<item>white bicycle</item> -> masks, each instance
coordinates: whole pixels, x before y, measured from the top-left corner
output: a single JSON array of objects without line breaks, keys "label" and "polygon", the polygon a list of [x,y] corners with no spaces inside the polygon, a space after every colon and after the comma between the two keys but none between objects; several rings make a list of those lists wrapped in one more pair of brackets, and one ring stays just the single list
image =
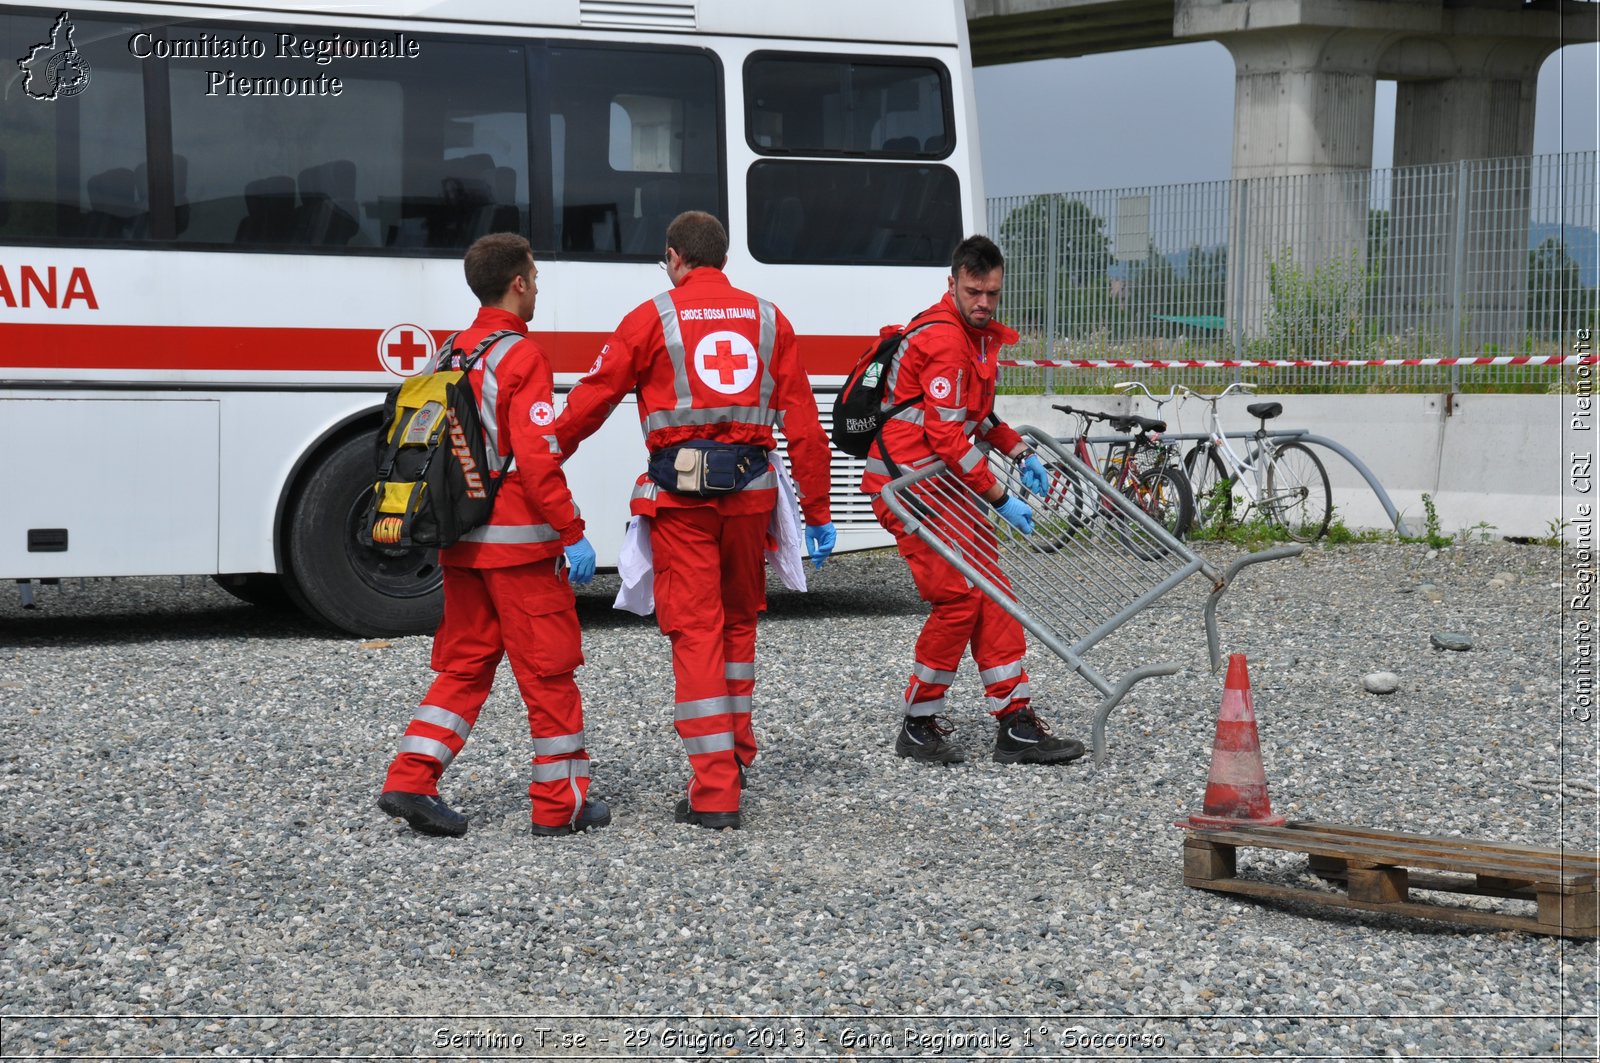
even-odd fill
[{"label": "white bicycle", "polygon": [[[1310,448],[1299,441],[1275,441],[1268,435],[1267,422],[1283,413],[1279,402],[1253,403],[1245,409],[1261,423],[1257,431],[1246,436],[1230,436],[1222,429],[1217,408],[1219,400],[1237,391],[1248,394],[1256,385],[1237,381],[1216,395],[1207,395],[1179,385],[1182,394],[1205,402],[1208,407],[1208,440],[1197,444],[1184,459],[1195,504],[1195,529],[1217,530],[1253,508],[1296,542],[1313,542],[1326,532],[1332,513],[1330,482],[1322,462]],[[1243,457],[1231,444],[1248,441]]]}]

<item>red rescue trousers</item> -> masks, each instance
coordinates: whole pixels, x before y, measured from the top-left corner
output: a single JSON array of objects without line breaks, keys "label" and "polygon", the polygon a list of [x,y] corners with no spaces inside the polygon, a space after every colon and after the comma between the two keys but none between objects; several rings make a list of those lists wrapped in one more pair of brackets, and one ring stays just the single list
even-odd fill
[{"label": "red rescue trousers", "polygon": [[751,764],[757,752],[750,716],[755,680],[756,623],[765,605],[765,542],[771,511],[724,517],[712,506],[657,508],[651,531],[657,623],[670,640],[675,681],[675,725],[694,773],[687,792],[695,811],[738,812],[741,792],[739,766]]},{"label": "red rescue trousers", "polygon": [[554,558],[518,566],[483,569],[444,565],[444,616],[434,640],[432,666],[438,674],[407,729],[382,789],[437,796],[438,779],[463,746],[489,694],[500,659],[507,655],[526,706],[534,753],[530,793],[533,822],[546,827],[572,823],[583,803],[589,785],[589,762],[585,748],[582,701],[572,672],[583,663],[580,631],[572,590]]},{"label": "red rescue trousers", "polygon": [[[985,690],[987,712],[1000,717],[1027,705],[1030,699],[1028,676],[1023,664],[1027,643],[1022,625],[917,536],[908,533],[880,499],[874,498],[874,510],[883,526],[895,535],[898,550],[907,562],[920,597],[931,605],[931,611],[921,630],[914,650],[914,665],[904,697],[904,714],[918,716],[942,714],[946,707],[946,694],[969,644]],[[963,551],[978,568],[1004,582],[982,533],[987,523],[977,523],[977,532],[966,532]]]}]

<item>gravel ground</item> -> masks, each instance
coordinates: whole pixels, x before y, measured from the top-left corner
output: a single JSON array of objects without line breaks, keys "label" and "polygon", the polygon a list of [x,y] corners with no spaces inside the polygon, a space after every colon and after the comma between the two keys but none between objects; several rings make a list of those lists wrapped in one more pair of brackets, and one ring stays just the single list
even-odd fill
[{"label": "gravel ground", "polygon": [[[237,603],[204,579],[125,579],[40,588],[38,609],[0,603],[0,876],[8,903],[0,917],[0,1055],[396,1057],[717,1056],[1319,1056],[1325,1058],[1595,1056],[1597,987],[1595,943],[1204,892],[1182,885],[1182,817],[1200,806],[1222,679],[1205,669],[1196,579],[1091,653],[1107,674],[1153,659],[1181,661],[1183,673],[1142,683],[1112,718],[1105,768],[1001,766],[987,758],[994,734],[969,662],[951,695],[966,764],[920,767],[892,755],[897,701],[923,610],[897,557],[881,551],[835,559],[804,596],[775,590],[761,632],[757,724],[764,746],[737,834],[672,824],[687,765],[671,730],[668,649],[650,621],[611,611],[612,576],[581,596],[589,664],[581,671],[595,788],[616,814],[610,829],[563,840],[526,835],[527,728],[507,672],[443,791],[473,822],[462,840],[419,837],[373,808],[386,763],[428,678],[429,639],[366,643]],[[1539,788],[1538,779],[1593,779],[1595,727],[1562,726],[1562,553],[1498,543],[1435,551],[1416,545],[1342,545],[1246,570],[1221,613],[1224,650],[1247,653],[1274,809],[1293,818],[1593,849],[1594,797]],[[1042,715],[1060,731],[1087,738],[1091,690],[1052,655],[1029,658]],[[1300,856],[1241,850],[1241,868],[1266,881],[1315,886]],[[1395,694],[1366,693],[1362,678],[1380,670],[1400,677]],[[1429,648],[1441,630],[1470,635],[1467,653]]]}]

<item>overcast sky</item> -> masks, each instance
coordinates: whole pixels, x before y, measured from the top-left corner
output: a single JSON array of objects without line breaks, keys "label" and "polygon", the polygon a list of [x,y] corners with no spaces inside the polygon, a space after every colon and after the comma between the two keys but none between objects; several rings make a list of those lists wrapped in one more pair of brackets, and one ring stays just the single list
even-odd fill
[{"label": "overcast sky", "polygon": [[[1153,49],[981,68],[975,72],[986,197],[1224,179],[1230,176],[1234,80],[1232,57],[1219,42],[1200,42]],[[1597,147],[1597,45],[1578,45],[1559,50],[1540,69],[1535,127],[1535,153],[1591,150]],[[1394,82],[1379,82],[1374,119],[1374,167],[1392,165]]]}]

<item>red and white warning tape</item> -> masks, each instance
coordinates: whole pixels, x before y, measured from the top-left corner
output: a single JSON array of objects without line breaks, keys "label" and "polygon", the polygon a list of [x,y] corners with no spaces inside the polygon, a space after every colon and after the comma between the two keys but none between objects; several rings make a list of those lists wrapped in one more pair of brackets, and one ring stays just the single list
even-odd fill
[{"label": "red and white warning tape", "polygon": [[1036,368],[1115,368],[1119,369],[1333,367],[1547,365],[1567,364],[1592,365],[1600,361],[1600,355],[1504,356],[1465,358],[1363,359],[1335,360],[1298,359],[1294,360],[1175,360],[1170,361],[1098,359],[1040,360],[999,360],[997,364],[1007,367]]}]

